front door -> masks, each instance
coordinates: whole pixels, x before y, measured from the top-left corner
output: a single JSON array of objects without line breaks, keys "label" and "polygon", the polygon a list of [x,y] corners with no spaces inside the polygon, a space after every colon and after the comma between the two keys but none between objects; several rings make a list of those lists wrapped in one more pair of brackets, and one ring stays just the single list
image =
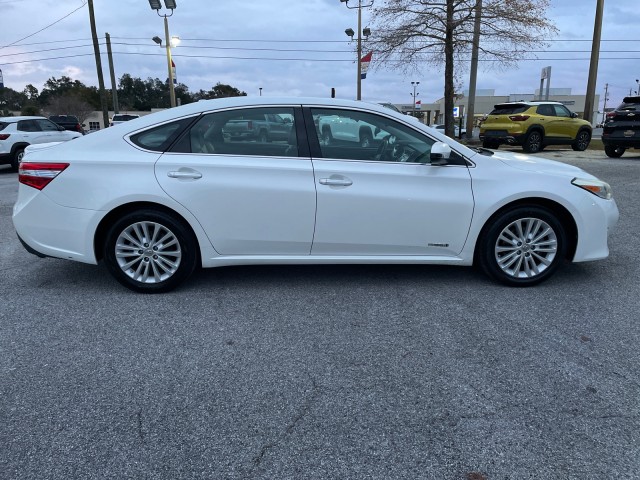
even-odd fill
[{"label": "front door", "polygon": [[[339,145],[316,141],[320,153],[313,156],[317,195],[316,225],[312,251],[313,255],[420,255],[453,256],[460,253],[466,240],[473,212],[473,201],[470,175],[464,160],[460,157],[457,165],[440,166],[430,165],[429,152],[435,140],[421,132],[390,118],[379,115],[346,110],[313,108],[309,111],[315,125],[325,116],[348,117],[352,121],[362,121],[374,126],[378,140],[369,148],[352,143]],[[317,134],[319,129],[310,129]]]}]

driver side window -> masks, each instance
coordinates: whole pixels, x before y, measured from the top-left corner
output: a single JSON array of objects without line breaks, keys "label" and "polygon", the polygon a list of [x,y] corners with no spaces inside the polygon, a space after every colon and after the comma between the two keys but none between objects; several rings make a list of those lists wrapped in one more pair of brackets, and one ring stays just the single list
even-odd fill
[{"label": "driver side window", "polygon": [[383,116],[364,112],[339,109],[330,109],[312,108],[311,111],[323,158],[332,159],[413,163],[429,163],[431,147],[435,141],[427,136],[420,133],[396,121]]}]

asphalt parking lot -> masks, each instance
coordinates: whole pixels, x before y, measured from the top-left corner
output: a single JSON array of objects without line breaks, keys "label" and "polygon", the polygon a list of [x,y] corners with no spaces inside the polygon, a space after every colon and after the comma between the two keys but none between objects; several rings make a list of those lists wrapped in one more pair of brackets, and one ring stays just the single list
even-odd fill
[{"label": "asphalt parking lot", "polygon": [[575,152],[558,148],[538,154],[584,168],[611,184],[622,217],[610,240],[611,255],[606,261],[567,265],[547,283],[524,290],[495,285],[474,269],[436,266],[237,267],[200,271],[182,288],[169,294],[148,296],[128,292],[108,275],[106,268],[32,256],[19,245],[10,219],[17,191],[17,174],[0,168],[0,479],[460,479],[640,479],[640,236],[640,151],[627,152],[621,159],[609,159],[600,151]]}]

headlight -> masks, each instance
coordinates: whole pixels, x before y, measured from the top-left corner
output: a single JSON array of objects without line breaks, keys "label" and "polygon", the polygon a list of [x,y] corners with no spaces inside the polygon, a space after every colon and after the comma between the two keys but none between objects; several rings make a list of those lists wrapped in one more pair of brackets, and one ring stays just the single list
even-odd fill
[{"label": "headlight", "polygon": [[607,200],[612,198],[612,191],[610,185],[607,183],[599,180],[587,179],[574,178],[571,183],[576,186],[585,190],[599,197]]}]

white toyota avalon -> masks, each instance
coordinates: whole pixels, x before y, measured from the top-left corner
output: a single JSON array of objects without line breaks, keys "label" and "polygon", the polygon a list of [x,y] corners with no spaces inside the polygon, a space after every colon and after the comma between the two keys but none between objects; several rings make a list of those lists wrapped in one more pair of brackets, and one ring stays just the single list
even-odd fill
[{"label": "white toyota avalon", "polygon": [[[513,286],[530,286],[549,278],[564,261],[583,262],[608,257],[607,237],[619,218],[609,185],[580,169],[538,157],[483,149],[472,149],[383,106],[361,102],[308,98],[239,97],[199,102],[145,116],[67,143],[28,147],[19,169],[19,195],[12,214],[15,228],[26,249],[34,254],[96,264],[102,260],[116,279],[132,290],[150,293],[168,291],[183,282],[198,267],[257,264],[390,263],[477,265],[494,280]],[[367,135],[357,141],[342,140],[341,125],[350,125],[351,136]]]}]

